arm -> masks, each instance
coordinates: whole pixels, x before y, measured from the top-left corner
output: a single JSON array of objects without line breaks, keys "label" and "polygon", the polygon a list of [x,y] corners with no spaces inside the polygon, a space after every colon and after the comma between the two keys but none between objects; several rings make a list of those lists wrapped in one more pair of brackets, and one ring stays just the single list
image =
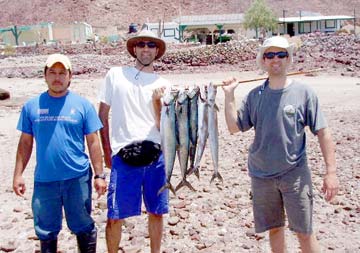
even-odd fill
[{"label": "arm", "polygon": [[101,102],[99,106],[99,110],[98,114],[101,121],[103,125],[103,127],[100,131],[101,142],[104,155],[105,166],[111,169],[112,164],[111,159],[111,150],[109,134],[109,114],[110,106],[102,102]]},{"label": "arm", "polygon": [[162,97],[165,90],[165,87],[161,88],[159,88],[154,90],[152,96],[152,100],[155,116],[155,121],[156,127],[160,130],[161,109],[162,105],[161,101],[161,97]]},{"label": "arm", "polygon": [[[103,167],[101,150],[100,143],[97,133],[98,132],[95,132],[90,134],[86,135],[86,139],[90,156],[91,161],[93,166],[94,172],[95,175],[99,175],[103,173]],[[94,182],[94,186],[98,194],[98,196],[103,195],[106,191],[106,186],[107,188],[106,182],[105,180],[101,178],[97,178]]]},{"label": "arm", "polygon": [[225,84],[222,87],[224,92],[225,98],[225,103],[224,101],[225,107],[225,116],[226,122],[228,129],[231,134],[241,131],[240,130],[237,124],[237,118],[236,105],[235,100],[234,91],[238,84],[235,79],[230,80],[222,82]]},{"label": "arm", "polygon": [[322,154],[324,158],[326,169],[326,173],[324,177],[322,190],[325,195],[325,199],[328,201],[332,200],[337,193],[339,188],[339,181],[336,174],[336,169],[335,150],[335,146],[332,140],[331,134],[328,128],[323,128],[318,131],[317,135],[321,150]]},{"label": "arm", "polygon": [[26,190],[25,182],[22,175],[26,167],[31,156],[33,144],[33,136],[29,134],[23,133],[22,133],[18,144],[14,174],[13,179],[13,189],[16,195],[21,196],[23,196]]}]

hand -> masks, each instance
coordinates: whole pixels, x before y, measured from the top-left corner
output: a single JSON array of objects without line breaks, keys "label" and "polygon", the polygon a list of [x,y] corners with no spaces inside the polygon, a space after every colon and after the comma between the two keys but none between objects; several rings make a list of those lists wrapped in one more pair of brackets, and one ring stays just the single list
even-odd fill
[{"label": "hand", "polygon": [[152,99],[155,100],[160,100],[162,97],[165,91],[166,87],[159,87],[161,88],[157,88],[153,90]]},{"label": "hand", "polygon": [[324,177],[322,189],[323,194],[324,193],[326,202],[327,201],[331,201],[334,198],[338,191],[339,187],[339,181],[337,176],[335,172],[333,173],[327,173]]},{"label": "hand", "polygon": [[96,198],[100,198],[100,196],[105,194],[107,190],[107,185],[106,180],[101,178],[98,178],[94,180],[94,187],[97,193],[98,193],[98,197]]},{"label": "hand", "polygon": [[230,94],[234,92],[235,88],[237,87],[239,83],[237,82],[236,78],[232,77],[234,78],[223,81],[223,83],[222,88],[225,94],[226,96],[226,94]]},{"label": "hand", "polygon": [[19,176],[14,176],[13,183],[13,189],[16,195],[23,197],[26,190],[25,182],[22,176],[21,175]]}]

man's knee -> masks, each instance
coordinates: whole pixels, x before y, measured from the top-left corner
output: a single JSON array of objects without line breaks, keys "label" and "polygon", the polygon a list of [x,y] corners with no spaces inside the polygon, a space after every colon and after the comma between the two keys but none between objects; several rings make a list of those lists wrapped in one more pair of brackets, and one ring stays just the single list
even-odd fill
[{"label": "man's knee", "polygon": [[163,218],[163,214],[160,214],[148,213],[150,219],[161,220]]},{"label": "man's knee", "polygon": [[300,241],[305,242],[307,242],[313,239],[313,234],[312,234],[296,233],[296,234]]},{"label": "man's knee", "polygon": [[280,232],[282,233],[284,231],[284,227],[277,227],[273,228],[269,230],[269,234],[272,234],[270,235],[275,234],[276,234]]},{"label": "man's knee", "polygon": [[123,219],[108,219],[107,222],[106,226],[108,226],[106,227],[110,229],[112,228],[116,228],[123,225],[124,221]]}]

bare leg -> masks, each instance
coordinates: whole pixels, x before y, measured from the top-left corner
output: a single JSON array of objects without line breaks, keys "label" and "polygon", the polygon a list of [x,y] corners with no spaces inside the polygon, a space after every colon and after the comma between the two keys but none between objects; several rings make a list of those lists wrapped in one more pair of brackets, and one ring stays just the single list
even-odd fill
[{"label": "bare leg", "polygon": [[298,237],[301,249],[303,253],[318,253],[320,252],[320,248],[317,240],[315,235],[313,234],[307,234],[297,233],[297,237]]},{"label": "bare leg", "polygon": [[269,231],[269,236],[271,249],[273,253],[282,253],[286,252],[285,245],[285,236],[284,227],[277,227],[279,228],[274,228]]},{"label": "bare leg", "polygon": [[106,241],[107,245],[108,253],[117,253],[119,249],[119,246],[121,238],[122,231],[122,227],[124,220],[115,220],[109,219],[107,220],[106,229]]},{"label": "bare leg", "polygon": [[148,227],[149,231],[150,241],[151,253],[160,253],[161,243],[163,231],[163,216],[161,215],[157,215],[149,213]]}]

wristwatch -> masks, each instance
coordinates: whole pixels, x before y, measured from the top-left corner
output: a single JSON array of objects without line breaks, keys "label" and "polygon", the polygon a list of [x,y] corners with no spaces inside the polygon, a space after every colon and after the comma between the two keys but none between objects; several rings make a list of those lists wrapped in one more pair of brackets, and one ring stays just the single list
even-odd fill
[{"label": "wristwatch", "polygon": [[100,173],[102,174],[98,174],[94,176],[94,179],[96,179],[100,178],[104,180],[106,179],[106,174],[104,173]]}]

